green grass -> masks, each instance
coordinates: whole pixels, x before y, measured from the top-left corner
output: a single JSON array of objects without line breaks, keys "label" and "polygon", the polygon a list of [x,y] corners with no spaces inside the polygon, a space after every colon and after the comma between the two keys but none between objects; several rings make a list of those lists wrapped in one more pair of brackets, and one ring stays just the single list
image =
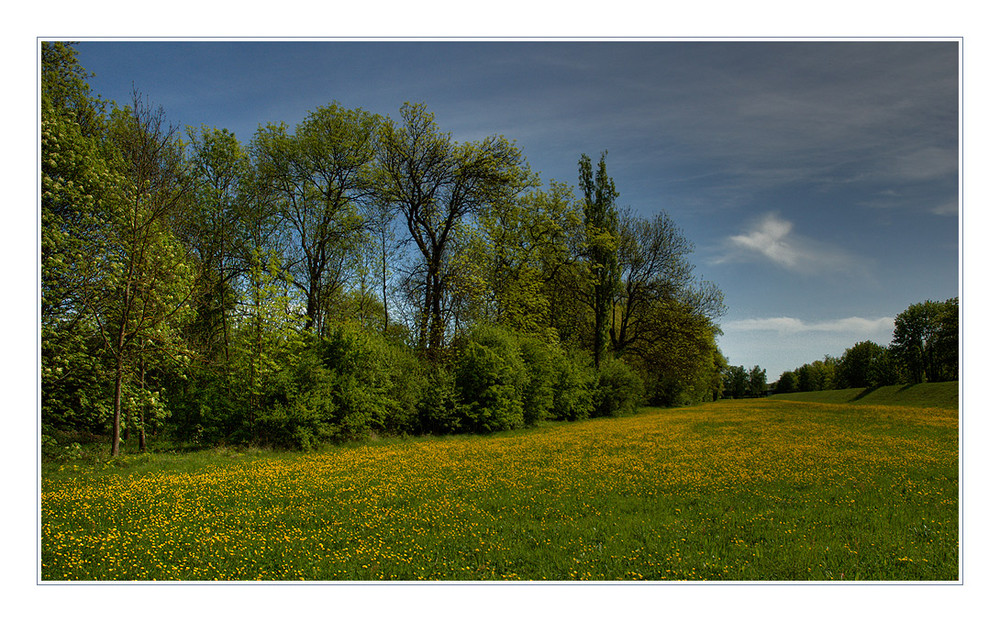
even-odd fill
[{"label": "green grass", "polygon": [[521,580],[954,581],[958,579],[958,430],[956,410],[805,403],[773,400],[742,400],[674,410],[646,410],[633,417],[547,425],[535,430],[484,437],[426,438],[388,441],[305,454],[222,451],[118,460],[111,463],[47,464],[42,475],[42,580],[322,580]]},{"label": "green grass", "polygon": [[948,408],[957,409],[959,402],[959,382],[924,383],[907,385],[896,385],[870,389],[848,389],[782,394],[773,395],[768,399],[841,404],[892,405],[918,407]]}]

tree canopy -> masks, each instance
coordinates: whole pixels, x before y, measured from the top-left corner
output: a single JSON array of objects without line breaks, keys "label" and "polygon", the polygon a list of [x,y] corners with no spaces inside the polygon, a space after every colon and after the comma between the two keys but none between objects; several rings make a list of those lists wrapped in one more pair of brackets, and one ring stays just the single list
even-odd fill
[{"label": "tree canopy", "polygon": [[497,135],[456,142],[423,104],[403,103],[395,120],[333,102],[309,112],[295,128],[265,121],[246,145],[229,130],[205,126],[179,129],[137,92],[126,107],[96,98],[70,44],[42,44],[41,188],[42,192],[42,425],[45,435],[95,434],[109,439],[113,455],[136,439],[141,450],[150,434],[188,443],[241,442],[303,447],[373,433],[484,432],[536,424],[546,418],[573,419],[626,413],[640,403],[689,403],[721,396],[725,361],[715,344],[717,318],[725,311],[719,289],[692,278],[691,245],[665,211],[648,217],[621,208],[605,151],[595,163],[581,155],[577,188],[556,180],[543,187],[513,140]]}]

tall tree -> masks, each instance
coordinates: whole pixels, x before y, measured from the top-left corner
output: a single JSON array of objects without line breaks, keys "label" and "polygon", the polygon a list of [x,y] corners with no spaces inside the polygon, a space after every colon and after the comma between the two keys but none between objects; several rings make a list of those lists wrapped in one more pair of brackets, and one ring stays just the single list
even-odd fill
[{"label": "tall tree", "polygon": [[862,388],[882,386],[887,383],[885,364],[888,356],[887,349],[869,340],[858,343],[847,349],[839,359],[836,370],[836,383],[839,388]]},{"label": "tall tree", "polygon": [[644,350],[654,346],[658,341],[671,338],[669,330],[657,310],[658,306],[670,304],[687,309],[690,313],[712,319],[721,316],[725,310],[721,291],[711,283],[696,283],[692,273],[693,267],[685,258],[694,249],[670,218],[661,213],[648,220],[627,212],[622,215],[619,233],[617,260],[621,270],[621,285],[615,291],[611,322],[611,345],[616,355],[620,356],[632,349]]},{"label": "tall tree", "polygon": [[725,392],[729,398],[740,399],[746,397],[749,389],[749,375],[744,366],[729,366],[726,371],[724,376],[725,388]]},{"label": "tall tree", "polygon": [[348,110],[335,103],[313,110],[291,135],[284,124],[270,124],[258,130],[254,143],[261,177],[267,184],[291,231],[289,267],[295,283],[305,297],[306,328],[322,335],[327,331],[327,317],[333,304],[350,278],[349,258],[359,242],[365,224],[358,206],[373,195],[371,166],[374,158],[376,133],[380,122],[378,116],[359,109]]},{"label": "tall tree", "polygon": [[102,392],[108,384],[106,366],[99,356],[101,345],[90,308],[100,290],[102,262],[107,256],[107,242],[110,224],[106,216],[107,205],[115,195],[115,178],[100,148],[104,130],[103,104],[91,95],[87,73],[78,64],[75,50],[67,44],[44,42],[42,46],[41,88],[41,206],[41,266],[41,377],[43,400],[41,406],[43,429],[68,426],[97,432],[103,430],[108,412]]},{"label": "tall tree", "polygon": [[186,313],[191,292],[190,270],[185,253],[171,229],[171,220],[188,199],[189,183],[180,143],[176,136],[176,128],[167,125],[162,108],[153,110],[135,92],[132,107],[112,111],[107,154],[121,180],[118,194],[107,215],[110,222],[107,265],[102,267],[103,282],[101,297],[95,298],[92,307],[104,345],[112,360],[114,378],[112,455],[118,455],[122,420],[122,399],[127,383],[143,365],[143,354],[150,346],[167,353],[176,348],[176,338],[170,322]]},{"label": "tall tree", "polygon": [[[571,241],[583,224],[569,186],[553,183],[547,191],[537,190],[520,195],[516,201],[502,203],[479,215],[472,227],[462,230],[456,262],[461,262],[461,270],[457,271],[464,282],[463,291],[467,292],[469,307],[466,311],[473,322],[502,325],[517,332],[535,335],[551,343],[559,338],[554,306],[558,301],[560,288],[567,286],[574,266]],[[575,326],[580,323],[580,310],[565,309],[574,316],[571,323]]]},{"label": "tall tree", "polygon": [[221,360],[225,369],[229,366],[232,323],[232,316],[235,312],[237,281],[247,270],[242,255],[247,242],[247,221],[249,216],[245,186],[250,167],[248,155],[231,130],[204,127],[188,130],[193,192],[193,202],[180,219],[179,226],[183,240],[195,254],[200,274],[200,287],[193,302],[197,313],[194,335],[206,360],[213,363]]},{"label": "tall tree", "polygon": [[606,151],[600,157],[596,173],[593,169],[591,159],[584,153],[579,160],[579,182],[583,197],[583,208],[586,237],[585,253],[590,275],[590,302],[594,314],[593,353],[595,365],[599,368],[606,355],[610,336],[614,298],[619,282],[620,275],[617,257],[618,235],[618,213],[615,201],[618,196],[613,180],[606,172]]},{"label": "tall tree", "polygon": [[419,262],[412,274],[411,291],[417,295],[417,344],[434,361],[445,346],[447,302],[450,293],[449,272],[453,241],[456,230],[466,218],[500,201],[510,200],[527,183],[521,152],[511,142],[500,136],[492,136],[473,143],[453,143],[450,134],[441,132],[432,114],[422,105],[405,104],[400,110],[401,122],[398,126],[388,121],[383,128],[379,161],[380,186],[383,201],[395,207],[404,218],[411,240],[417,248]]}]

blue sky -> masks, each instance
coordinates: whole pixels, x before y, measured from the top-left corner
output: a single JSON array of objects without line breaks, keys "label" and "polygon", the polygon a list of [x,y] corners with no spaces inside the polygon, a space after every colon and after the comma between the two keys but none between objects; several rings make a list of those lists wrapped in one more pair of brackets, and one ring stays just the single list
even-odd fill
[{"label": "blue sky", "polygon": [[608,150],[608,167],[620,193],[619,205],[649,216],[665,210],[695,246],[696,273],[723,288],[728,309],[719,343],[731,364],[764,367],[773,381],[780,373],[868,339],[885,344],[891,340],[893,317],[911,303],[959,295],[959,49],[957,41],[446,41],[319,42],[315,41],[84,41],[78,44],[80,64],[96,74],[91,86],[106,99],[128,102],[133,85],[176,124],[226,127],[248,141],[259,124],[283,121],[294,127],[311,110],[333,102],[395,117],[402,102],[424,102],[456,140],[471,140],[498,133],[516,141],[540,178],[576,183],[578,156]]}]

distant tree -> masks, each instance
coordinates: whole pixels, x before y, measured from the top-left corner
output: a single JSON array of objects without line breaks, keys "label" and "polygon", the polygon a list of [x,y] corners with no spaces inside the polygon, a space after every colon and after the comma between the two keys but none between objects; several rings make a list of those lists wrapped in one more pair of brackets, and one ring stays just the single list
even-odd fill
[{"label": "distant tree", "polygon": [[856,388],[877,386],[878,379],[876,367],[878,359],[885,354],[885,348],[871,341],[863,341],[846,350],[840,359],[836,373],[838,388]]},{"label": "distant tree", "polygon": [[805,365],[801,366],[794,371],[798,384],[798,391],[805,392],[835,389],[835,382],[837,363],[836,359],[828,355],[822,360],[817,360]]},{"label": "distant tree", "polygon": [[927,301],[911,305],[904,311],[896,316],[893,339],[891,347],[907,371],[908,381],[915,383],[926,381],[934,382],[958,378],[958,315],[958,299],[954,298],[944,302]]},{"label": "distant tree", "polygon": [[766,370],[762,370],[757,364],[749,371],[748,384],[748,388],[749,396],[754,398],[764,396],[767,391],[767,383]]},{"label": "distant tree", "polygon": [[784,371],[781,375],[776,385],[775,392],[778,393],[792,393],[798,391],[798,382],[797,375],[792,371]]},{"label": "distant tree", "polygon": [[744,366],[729,366],[726,371],[724,378],[725,393],[727,397],[738,399],[746,397],[749,389],[749,375]]}]

